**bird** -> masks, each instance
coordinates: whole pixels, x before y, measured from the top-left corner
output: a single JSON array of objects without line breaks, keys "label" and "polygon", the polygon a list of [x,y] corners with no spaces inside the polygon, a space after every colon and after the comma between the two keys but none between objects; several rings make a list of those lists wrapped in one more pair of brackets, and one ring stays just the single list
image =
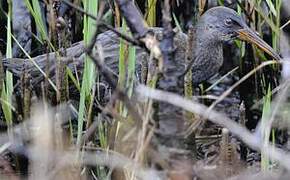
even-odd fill
[{"label": "bird", "polygon": [[258,36],[256,32],[249,28],[243,19],[239,16],[237,12],[229,8],[223,7],[216,7],[208,10],[200,19],[195,28],[196,30],[196,38],[194,46],[195,48],[193,56],[194,61],[191,66],[194,79],[194,83],[200,83],[200,82],[208,79],[218,72],[223,63],[223,44],[234,39],[238,39],[249,42],[257,46],[278,61],[281,57],[264,41]]},{"label": "bird", "polygon": [[[255,31],[251,29],[237,12],[232,9],[221,6],[208,9],[199,19],[194,28],[195,32],[193,43],[192,61],[187,69],[192,71],[192,84],[198,84],[209,79],[217,73],[223,64],[223,43],[237,39],[248,42],[255,45],[276,60],[280,60],[279,54],[274,51]],[[12,58],[8,59],[3,59],[3,67],[13,73],[15,77],[20,77],[24,68],[30,75],[33,82],[32,84],[38,86],[40,81],[44,80],[44,76],[40,72],[35,63],[43,70],[45,70],[48,58],[51,65],[49,78],[50,77],[54,79],[56,59],[57,54],[53,52],[48,54],[37,56],[31,60],[27,59]],[[118,75],[118,70],[120,38],[112,31],[105,31],[97,36],[95,48],[101,47],[103,54],[104,63],[111,69],[114,74]],[[85,46],[83,42],[78,42],[66,50],[68,58],[65,59],[67,65],[75,74],[75,69],[81,70],[83,69],[85,53]],[[188,37],[185,33],[179,31],[175,33],[174,42],[175,50],[174,57],[178,62],[183,64],[186,70],[186,53]],[[136,74],[140,74],[142,66],[143,60],[148,60],[150,56],[144,48],[140,47],[136,47]],[[156,34],[157,39],[162,39],[162,28],[155,27],[150,29]]]}]

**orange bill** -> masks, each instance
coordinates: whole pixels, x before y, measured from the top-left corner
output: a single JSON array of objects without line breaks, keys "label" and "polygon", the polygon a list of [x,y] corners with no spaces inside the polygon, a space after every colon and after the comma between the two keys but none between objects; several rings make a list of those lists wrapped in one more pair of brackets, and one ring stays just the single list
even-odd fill
[{"label": "orange bill", "polygon": [[238,35],[238,38],[241,40],[247,41],[248,42],[254,44],[269,55],[276,60],[280,60],[281,58],[273,49],[272,47],[271,47],[261,38],[252,30],[249,28],[244,28],[237,31]]}]

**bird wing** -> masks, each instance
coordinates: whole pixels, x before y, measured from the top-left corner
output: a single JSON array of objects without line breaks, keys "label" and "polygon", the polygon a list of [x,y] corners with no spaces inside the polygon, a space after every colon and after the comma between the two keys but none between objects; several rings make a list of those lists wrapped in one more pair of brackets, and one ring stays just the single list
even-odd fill
[{"label": "bird wing", "polygon": [[[36,85],[45,78],[39,69],[45,72],[46,67],[49,63],[49,77],[54,81],[56,63],[57,61],[57,53],[53,52],[51,53],[37,56],[31,59],[9,58],[3,59],[3,66],[5,70],[8,70],[13,73],[14,76],[20,78],[24,71],[30,74],[32,80],[32,84]],[[118,74],[119,59],[119,55],[120,37],[112,31],[107,31],[98,35],[96,43],[98,43],[102,49],[103,53],[104,63],[114,72],[112,73]],[[84,43],[82,41],[72,45],[72,47],[66,49],[67,58],[61,58],[69,68],[70,68],[74,74],[76,70],[82,72],[85,53]],[[185,57],[187,36],[183,33],[177,32],[175,37],[174,42],[176,49],[174,56],[179,59],[179,63],[184,63]],[[142,64],[144,64],[144,59],[148,64],[149,55],[145,49],[140,47],[136,47],[136,74],[141,77]],[[162,28],[152,28],[158,39],[162,39]]]}]

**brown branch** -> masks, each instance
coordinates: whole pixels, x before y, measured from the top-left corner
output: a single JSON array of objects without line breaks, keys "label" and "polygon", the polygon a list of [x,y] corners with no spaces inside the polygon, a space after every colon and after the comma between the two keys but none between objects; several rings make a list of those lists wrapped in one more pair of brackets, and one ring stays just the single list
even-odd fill
[{"label": "brown branch", "polygon": [[119,7],[120,10],[127,23],[127,24],[134,36],[136,38],[143,44],[144,44],[147,49],[148,50],[152,53],[154,58],[158,59],[159,61],[160,69],[162,66],[162,55],[159,47],[159,43],[152,32],[150,32],[148,28],[146,23],[132,0],[115,0],[115,1]]},{"label": "brown branch", "polygon": [[[183,67],[178,57],[175,57],[174,38],[175,34],[172,28],[171,23],[171,12],[170,7],[169,0],[165,0],[164,3],[163,14],[162,18],[163,22],[163,38],[160,44],[160,48],[162,53],[163,61],[163,72],[161,77],[158,83],[160,89],[167,91],[173,92],[179,94],[183,94],[184,78],[179,78],[183,71],[180,71]],[[166,102],[159,102],[157,115],[158,117],[160,132],[158,139],[161,144],[166,146],[170,148],[186,150],[186,145],[184,142],[184,137],[177,136],[186,129],[185,124],[185,119],[183,115],[183,110]],[[173,160],[182,164],[187,164],[191,161],[189,155],[189,151],[183,151],[181,152],[171,152],[170,156]],[[176,179],[187,177],[188,179],[192,179],[192,174],[188,172],[184,173],[177,173],[174,175]],[[180,168],[174,162],[171,166],[171,170],[176,171]]]},{"label": "brown branch", "polygon": [[134,36],[138,39],[144,37],[145,37],[148,32],[147,24],[145,27],[146,22],[144,20],[142,16],[134,4],[135,3],[131,0],[115,0],[115,1],[118,5],[121,12],[123,16],[126,20],[127,24]]},{"label": "brown branch", "polygon": [[[182,71],[178,71],[178,58],[175,58],[174,55],[175,50],[174,49],[173,39],[175,35],[171,26],[171,18],[169,1],[167,0],[164,2],[163,17],[163,38],[160,44],[160,48],[162,53],[163,59],[163,70],[162,76],[158,82],[158,86],[160,89],[181,94],[183,93],[183,79],[178,78]],[[159,103],[158,112],[158,117],[160,129],[164,137],[163,136],[162,144],[164,143],[170,146],[174,146],[178,144],[181,146],[182,145],[179,140],[176,140],[176,134],[183,129],[183,115],[182,110],[166,103]],[[176,141],[172,141],[172,138],[175,138]]]}]

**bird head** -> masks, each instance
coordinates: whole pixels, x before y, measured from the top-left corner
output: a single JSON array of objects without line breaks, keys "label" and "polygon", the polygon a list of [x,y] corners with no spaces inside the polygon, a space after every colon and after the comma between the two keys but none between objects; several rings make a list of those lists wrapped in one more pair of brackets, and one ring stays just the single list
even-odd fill
[{"label": "bird head", "polygon": [[219,6],[221,7],[215,7],[210,9],[203,14],[200,20],[202,22],[203,26],[207,33],[205,34],[209,34],[212,36],[218,41],[224,42],[229,41],[235,39],[239,39],[254,44],[264,51],[276,60],[280,60],[280,56],[263,40],[259,36],[255,31],[248,27],[244,20],[239,16],[237,12],[229,8]]}]

